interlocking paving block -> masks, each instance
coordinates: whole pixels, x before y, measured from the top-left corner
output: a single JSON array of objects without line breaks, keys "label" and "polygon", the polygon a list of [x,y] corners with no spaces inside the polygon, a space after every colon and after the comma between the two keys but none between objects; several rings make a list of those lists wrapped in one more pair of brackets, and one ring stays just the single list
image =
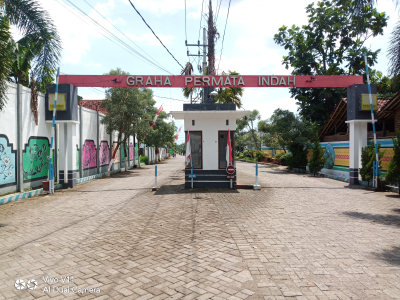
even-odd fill
[{"label": "interlocking paving block", "polygon": [[[161,163],[158,179],[159,189],[155,192],[150,191],[154,178],[154,167],[145,166],[110,177],[93,180],[74,189],[64,190],[52,196],[37,197],[2,206],[0,213],[0,298],[11,299],[79,299],[225,299],[399,299],[400,269],[397,246],[400,241],[398,229],[400,200],[385,193],[376,193],[360,189],[345,189],[343,182],[288,173],[283,167],[267,165],[260,166],[259,184],[264,188],[260,191],[247,190],[234,190],[180,189],[184,182],[183,170],[184,156]],[[100,293],[64,294],[44,291],[43,277],[60,278],[68,275],[74,277],[74,286],[100,289]],[[252,184],[254,168],[251,164],[237,163],[238,177],[243,179],[243,184]],[[18,279],[39,281],[37,290],[15,290],[14,283]]]}]

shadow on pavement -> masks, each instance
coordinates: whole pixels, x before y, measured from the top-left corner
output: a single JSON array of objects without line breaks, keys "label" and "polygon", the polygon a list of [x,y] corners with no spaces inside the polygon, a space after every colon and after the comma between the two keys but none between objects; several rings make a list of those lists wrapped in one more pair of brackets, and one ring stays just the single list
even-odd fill
[{"label": "shadow on pavement", "polygon": [[[354,212],[346,212],[342,214],[349,216],[353,218],[357,218],[367,220],[372,220],[375,224],[394,225],[400,227],[400,215],[381,215],[364,213]],[[392,247],[392,250],[386,249],[382,252],[379,253],[373,252],[372,253],[377,259],[386,261],[388,263],[395,265],[400,265],[400,247]],[[393,212],[400,213],[400,209],[393,209]]]},{"label": "shadow on pavement", "polygon": [[395,198],[399,199],[400,195],[399,197],[399,194],[393,194],[395,195],[391,194],[393,195],[385,195],[386,197],[391,198]]},{"label": "shadow on pavement", "polygon": [[391,251],[390,249],[389,251],[388,249],[383,252],[379,253],[373,252],[373,255],[378,259],[383,260],[390,264],[395,265],[400,265],[400,247],[392,247]]},{"label": "shadow on pavement", "polygon": [[[180,184],[176,185],[164,185],[159,188],[154,194],[154,195],[158,195],[179,194],[195,194],[216,193],[239,193],[239,191],[237,190],[225,189],[220,189],[216,188],[216,189],[199,188],[189,189],[191,188],[186,189],[184,188],[184,184]],[[193,198],[196,199],[202,199],[200,198]]]},{"label": "shadow on pavement", "polygon": [[127,188],[123,189],[119,188],[119,189],[108,190],[104,190],[100,189],[95,191],[77,190],[72,189],[68,189],[68,192],[81,193],[79,192],[86,193],[91,193],[108,192],[113,192],[127,190],[150,190],[150,188],[130,188],[132,189]]},{"label": "shadow on pavement", "polygon": [[261,186],[261,188],[273,189],[277,188],[290,189],[342,189],[342,187],[308,187],[301,186],[297,187],[291,186],[284,187],[286,186],[281,187],[271,186]]},{"label": "shadow on pavement", "polygon": [[400,227],[400,215],[383,215],[364,213],[356,212],[352,211],[354,212],[344,212],[343,214],[353,218],[363,219],[365,220],[369,220],[378,224],[390,225],[394,225]]}]

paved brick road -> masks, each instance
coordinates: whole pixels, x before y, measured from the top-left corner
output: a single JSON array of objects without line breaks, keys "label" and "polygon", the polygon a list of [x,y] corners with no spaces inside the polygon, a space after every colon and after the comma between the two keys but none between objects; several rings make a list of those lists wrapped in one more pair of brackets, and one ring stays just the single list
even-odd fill
[{"label": "paved brick road", "polygon": [[[0,298],[13,299],[75,299],[287,299],[400,299],[400,200],[392,194],[349,189],[343,182],[288,173],[282,167],[260,166],[261,191],[196,190],[192,191],[183,190],[183,156],[159,164],[158,183],[164,186],[155,193],[149,191],[153,184],[153,167],[149,166],[83,184],[76,189],[0,206]],[[237,163],[239,183],[254,183],[254,164]],[[34,290],[15,290],[14,283],[16,279],[36,279],[39,287]],[[58,283],[44,283],[46,277],[59,279]],[[70,282],[61,282],[70,275]],[[50,286],[50,293],[43,290]],[[92,293],[85,289],[93,288]]]}]

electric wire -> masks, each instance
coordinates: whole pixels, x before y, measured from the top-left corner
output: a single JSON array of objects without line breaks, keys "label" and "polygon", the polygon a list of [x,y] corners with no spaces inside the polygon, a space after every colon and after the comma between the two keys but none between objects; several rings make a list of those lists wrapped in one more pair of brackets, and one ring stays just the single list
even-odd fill
[{"label": "electric wire", "polygon": [[[186,19],[187,15],[186,6],[186,0],[184,0],[185,4],[185,36],[186,40],[185,40],[187,44],[187,24]],[[187,48],[188,53],[189,51],[188,46],[186,46]]]},{"label": "electric wire", "polygon": [[153,96],[155,97],[167,99],[179,101],[188,101],[186,100],[181,100],[173,98],[160,96],[154,95]]},{"label": "electric wire", "polygon": [[217,12],[215,22],[216,23],[218,19],[220,9],[222,1],[223,0],[220,0],[219,6]]},{"label": "electric wire", "polygon": [[[105,17],[89,3],[85,0],[84,0],[90,7],[102,17],[109,23],[117,30],[129,40],[145,54],[150,58],[158,65],[164,69],[165,69],[162,65],[151,56],[138,45],[131,39],[127,36],[120,30],[111,22]],[[146,58],[141,55],[141,54],[137,52],[137,54],[146,59]]]},{"label": "electric wire", "polygon": [[[118,42],[128,48],[130,53],[137,57],[136,55],[138,55],[154,66],[165,72],[170,74],[173,75],[172,73],[166,70],[160,66],[151,61],[139,53],[134,49],[119,38],[111,32],[105,28],[81,9],[69,0],[65,0],[67,1],[83,14],[94,23],[108,33]],[[134,54],[130,51],[132,51],[136,54]]]},{"label": "electric wire", "polygon": [[184,68],[179,62],[168,49],[162,42],[152,29],[148,24],[143,17],[132,3],[131,0],[129,0],[129,1],[131,5],[142,19],[149,29],[151,30],[153,34],[159,41],[167,51],[174,59],[180,66],[183,70]]},{"label": "electric wire", "polygon": [[[94,23],[94,25],[101,28],[112,36],[116,41],[113,40],[108,37],[102,32],[95,27],[96,31],[97,31],[103,36],[113,43],[119,46],[140,60],[144,62],[146,62],[146,61],[155,67],[163,71],[172,75],[174,75],[172,73],[168,71],[157,65],[153,62],[144,57],[134,49],[121,40],[116,36],[110,32],[94,20],[78,7],[68,0],[66,0],[84,15]],[[85,23],[89,25],[91,25],[83,19],[73,11],[66,6],[60,1],[55,1],[58,3],[68,10],[83,21]],[[134,53],[137,53],[142,56],[145,60],[144,60],[139,57]]]},{"label": "electric wire", "polygon": [[220,59],[218,63],[217,74],[219,70],[220,61],[221,61],[223,47],[225,34],[226,30],[227,23],[229,15],[230,6],[231,2],[231,0],[229,2],[229,4],[227,14],[226,22],[224,30],[223,38],[222,42],[222,46],[221,50]]}]

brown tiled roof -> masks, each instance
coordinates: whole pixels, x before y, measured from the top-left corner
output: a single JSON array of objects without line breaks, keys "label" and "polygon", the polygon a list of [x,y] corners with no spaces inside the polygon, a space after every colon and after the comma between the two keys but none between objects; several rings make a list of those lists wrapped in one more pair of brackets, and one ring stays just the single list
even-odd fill
[{"label": "brown tiled roof", "polygon": [[[379,115],[379,113],[386,105],[389,101],[397,96],[399,95],[396,95],[395,97],[391,98],[384,98],[376,100],[379,102],[377,104],[378,108],[377,112]],[[347,98],[343,98],[342,100],[347,104]]]},{"label": "brown tiled roof", "polygon": [[[329,118],[326,122],[321,129],[319,133],[319,137],[322,137],[326,135],[330,135],[334,129],[336,123],[336,132],[347,132],[347,127],[345,122],[347,119],[347,98],[343,98],[338,104],[331,114]],[[378,99],[377,119],[382,120],[391,118],[394,112],[400,105],[400,93],[397,93],[394,97],[388,98]]]},{"label": "brown tiled roof", "polygon": [[100,105],[103,100],[80,100],[82,101],[78,101],[78,105],[79,105],[92,110],[102,112],[100,113],[106,114],[107,112],[108,111],[104,108],[101,108]]}]

